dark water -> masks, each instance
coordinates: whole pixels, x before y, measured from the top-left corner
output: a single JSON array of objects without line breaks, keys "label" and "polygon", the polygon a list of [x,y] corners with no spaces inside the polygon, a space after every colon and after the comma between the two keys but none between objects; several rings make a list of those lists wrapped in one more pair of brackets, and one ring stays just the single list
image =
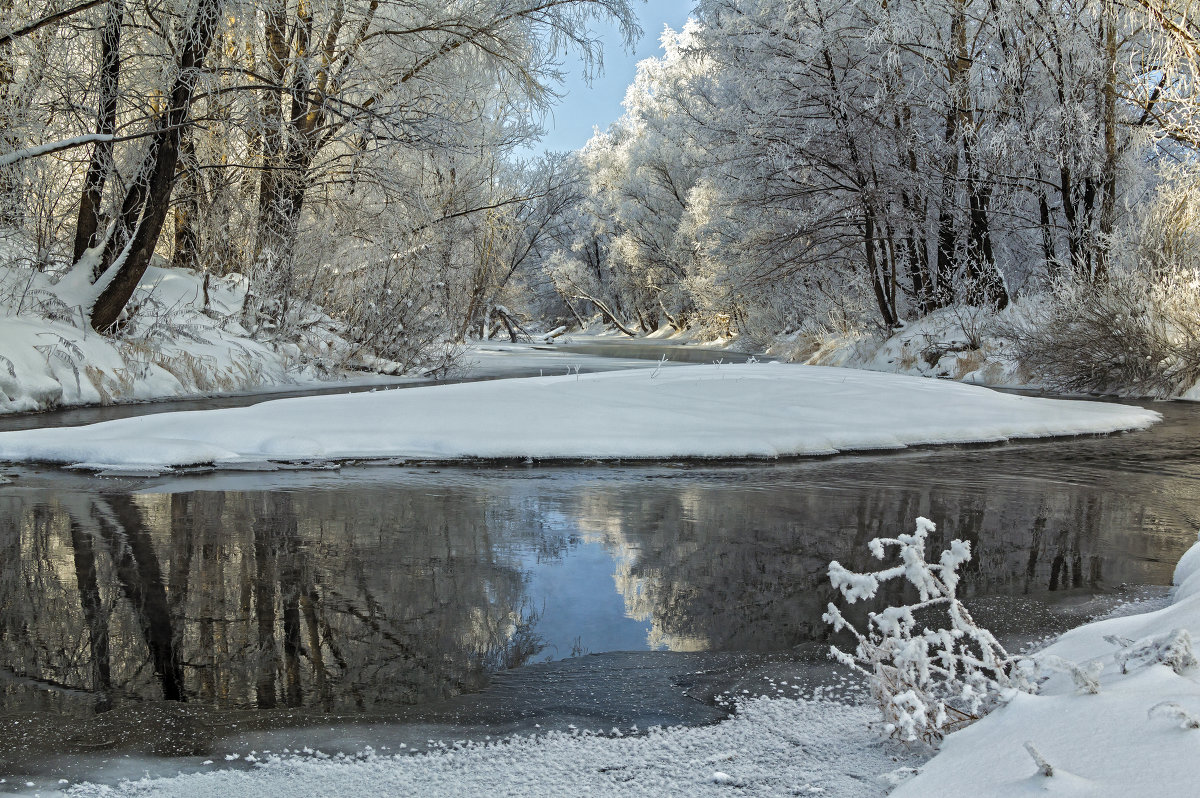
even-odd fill
[{"label": "dark water", "polygon": [[1163,403],[1166,422],[1147,432],[1109,437],[770,464],[495,468],[356,467],[330,471],[108,479],[29,469],[0,469],[14,481],[0,488],[0,775],[37,773],[52,756],[118,751],[200,757],[269,731],[325,724],[330,740],[424,739],[426,726],[522,729],[533,723],[709,722],[721,716],[713,697],[765,673],[781,674],[820,660],[829,635],[819,616],[833,596],[825,575],[829,560],[867,569],[867,540],[910,530],[918,514],[940,525],[935,545],[963,537],[975,546],[964,584],[984,622],[1014,641],[1062,630],[1127,597],[1169,584],[1174,565],[1200,527],[1200,406]]},{"label": "dark water", "polygon": [[669,362],[698,364],[725,363],[743,363],[753,359],[766,359],[766,355],[737,352],[694,346],[673,344],[644,339],[636,340],[617,338],[589,338],[573,340],[568,336],[555,346],[556,350],[575,354],[655,360],[664,359]]}]

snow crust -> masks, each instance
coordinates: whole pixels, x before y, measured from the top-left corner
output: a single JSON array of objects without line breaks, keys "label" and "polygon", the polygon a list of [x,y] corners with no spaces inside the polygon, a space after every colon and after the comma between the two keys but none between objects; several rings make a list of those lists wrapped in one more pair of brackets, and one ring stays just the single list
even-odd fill
[{"label": "snow crust", "polygon": [[771,457],[899,448],[916,445],[1004,441],[1009,439],[1103,433],[1148,427],[1162,418],[1158,413],[1133,406],[1016,396],[958,383],[835,368],[753,363],[734,365],[701,365],[412,388],[403,390],[276,400],[244,408],[168,413],[106,422],[85,427],[0,433],[0,460],[51,462],[99,469],[185,466],[211,463],[224,466],[263,462],[391,458],[434,460],[465,458],[610,459]]},{"label": "snow crust", "polygon": [[629,736],[629,730],[605,735],[553,732],[542,736],[514,737],[494,742],[457,745],[419,755],[382,756],[370,752],[360,759],[297,755],[274,756],[248,770],[224,770],[126,782],[113,786],[79,784],[66,792],[76,798],[112,798],[124,796],[287,798],[304,795],[343,796],[519,796],[532,798],[583,795],[608,796],[753,796],[816,795],[861,798],[884,795],[894,782],[905,777],[916,760],[899,745],[871,734],[865,729],[877,710],[822,700],[758,698],[745,703],[734,718],[709,727],[658,729]]},{"label": "snow crust", "polygon": [[[1069,795],[1122,798],[1129,796],[1184,796],[1197,794],[1196,756],[1200,746],[1200,674],[1195,665],[1171,667],[1155,656],[1129,657],[1131,650],[1153,649],[1164,641],[1200,635],[1200,547],[1199,543],[1186,553],[1176,570],[1174,600],[1170,606],[1150,613],[1106,619],[1074,629],[1039,654],[1037,658],[1058,657],[1099,672],[1099,693],[1083,692],[1065,672],[1050,677],[1037,695],[1017,694],[1012,701],[973,725],[946,738],[940,753],[924,766],[920,775],[894,792],[892,798],[930,798],[972,796]],[[1045,775],[1025,745],[1031,746],[1050,767],[1053,775]]]}]

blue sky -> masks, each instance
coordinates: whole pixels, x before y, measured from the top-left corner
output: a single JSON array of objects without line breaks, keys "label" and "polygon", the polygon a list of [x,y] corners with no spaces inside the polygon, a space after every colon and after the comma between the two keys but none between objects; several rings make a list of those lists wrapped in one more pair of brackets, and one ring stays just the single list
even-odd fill
[{"label": "blue sky", "polygon": [[542,140],[541,150],[572,150],[580,148],[591,137],[594,127],[604,129],[621,115],[625,89],[634,80],[637,62],[659,53],[659,39],[665,24],[676,30],[682,28],[693,5],[693,0],[649,0],[637,6],[644,34],[631,54],[622,47],[619,31],[615,26],[607,26],[600,30],[605,49],[603,73],[594,79],[591,86],[584,83],[580,62],[571,56],[564,65],[570,71],[563,89],[566,94],[546,120],[547,136]]}]

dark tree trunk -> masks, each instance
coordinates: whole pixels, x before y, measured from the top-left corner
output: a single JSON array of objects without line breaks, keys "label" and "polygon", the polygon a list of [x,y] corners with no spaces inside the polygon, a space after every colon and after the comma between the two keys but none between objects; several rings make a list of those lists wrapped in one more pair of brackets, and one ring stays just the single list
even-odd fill
[{"label": "dark tree trunk", "polygon": [[1039,214],[1042,236],[1042,244],[1044,263],[1048,274],[1054,275],[1059,264],[1057,259],[1050,207],[1046,195],[1043,191],[1039,196]]},{"label": "dark tree trunk", "polygon": [[180,70],[171,91],[168,107],[162,115],[139,174],[126,196],[117,225],[117,230],[106,246],[100,267],[105,270],[117,265],[117,272],[103,289],[92,310],[91,325],[102,334],[113,329],[151,261],[169,208],[171,192],[176,178],[181,133],[190,116],[190,107],[196,81],[215,32],[223,0],[200,0],[196,13],[183,38],[179,64]]},{"label": "dark tree trunk", "polygon": [[990,191],[977,180],[971,180],[969,201],[970,219],[967,259],[968,275],[971,281],[970,292],[970,303],[976,305],[983,305],[999,309],[1005,308],[1009,302],[1009,295],[1002,276],[996,264],[990,232],[988,209],[990,201]]},{"label": "dark tree trunk", "polygon": [[898,320],[894,307],[890,301],[885,277],[879,262],[877,244],[875,240],[876,230],[873,213],[868,210],[864,216],[863,243],[867,268],[879,311],[884,325],[890,329],[898,326]]},{"label": "dark tree trunk", "polygon": [[200,266],[199,259],[201,242],[197,223],[200,211],[200,197],[204,187],[198,174],[194,143],[190,131],[184,130],[181,137],[179,179],[183,193],[175,205],[174,249],[172,263],[175,267],[194,270]]},{"label": "dark tree trunk", "polygon": [[[120,46],[124,12],[124,0],[110,0],[106,8],[105,24],[101,37],[101,56],[99,80],[99,99],[96,123],[96,133],[115,134],[119,89],[120,67]],[[100,239],[100,210],[106,178],[113,168],[113,143],[108,140],[94,143],[80,201],[72,260],[78,262],[86,250],[97,245]]]}]

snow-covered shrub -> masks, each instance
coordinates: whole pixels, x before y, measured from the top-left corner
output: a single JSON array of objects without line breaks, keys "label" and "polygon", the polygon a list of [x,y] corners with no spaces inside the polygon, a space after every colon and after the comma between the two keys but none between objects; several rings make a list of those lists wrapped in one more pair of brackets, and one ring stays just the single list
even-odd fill
[{"label": "snow-covered shrub", "polygon": [[[977,625],[957,594],[959,567],[971,558],[970,543],[955,539],[935,564],[925,561],[926,538],[937,528],[930,520],[918,517],[914,534],[875,539],[869,544],[872,554],[881,561],[893,547],[900,563],[872,573],[854,573],[834,561],[829,564],[829,578],[848,603],[874,598],[882,583],[904,578],[917,590],[917,602],[869,613],[867,628],[860,632],[832,602],[822,618],[837,631],[848,630],[857,642],[852,654],[832,645],[831,656],[869,679],[872,692],[883,712],[887,732],[906,741],[924,740],[932,744],[945,734],[978,719],[1010,689],[1033,689],[1025,673],[988,630]],[[938,626],[928,620],[932,612],[943,618],[946,626]]]},{"label": "snow-covered shrub", "polygon": [[1045,303],[1022,318],[1017,318],[1005,333],[1014,341],[1016,357],[1030,375],[1047,386],[1068,392],[1115,392],[1167,397],[1182,394],[1200,380],[1200,273],[1176,271],[1158,274],[1114,269],[1105,281],[1095,282],[1067,276],[1059,281]]},{"label": "snow-covered shrub", "polygon": [[1135,641],[1113,636],[1106,636],[1106,641],[1120,648],[1113,656],[1123,673],[1127,673],[1131,662],[1135,667],[1153,664],[1164,664],[1178,674],[1182,674],[1186,670],[1197,667],[1198,662],[1193,650],[1191,635],[1186,629],[1174,629],[1168,633]]},{"label": "snow-covered shrub", "polygon": [[1096,694],[1100,693],[1100,684],[1099,677],[1103,670],[1103,664],[1099,662],[1093,662],[1083,666],[1057,656],[1050,655],[1036,656],[1036,665],[1043,671],[1047,671],[1070,674],[1077,688],[1081,693]]},{"label": "snow-covered shrub", "polygon": [[1014,321],[1004,332],[1016,342],[1015,355],[1031,376],[1053,388],[1068,391],[1130,393],[1167,397],[1183,394],[1200,380],[1200,178],[1183,171],[1165,173],[1152,201],[1145,203],[1110,247],[1113,260],[1106,273],[1093,279],[1068,272],[1058,278],[1042,303],[1029,304],[1032,311]]}]

